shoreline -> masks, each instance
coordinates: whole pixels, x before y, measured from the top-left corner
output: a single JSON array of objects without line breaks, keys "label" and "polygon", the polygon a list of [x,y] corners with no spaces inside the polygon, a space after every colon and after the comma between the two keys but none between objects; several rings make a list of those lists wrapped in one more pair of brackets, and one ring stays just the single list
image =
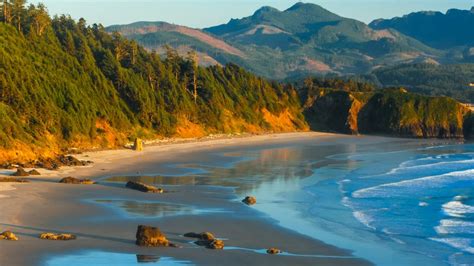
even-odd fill
[{"label": "shoreline", "polygon": [[[233,261],[234,264],[271,262],[276,265],[284,264],[304,265],[310,263],[325,265],[370,265],[370,263],[352,256],[350,252],[321,242],[277,225],[274,221],[252,208],[241,204],[233,190],[218,187],[181,185],[175,186],[164,186],[166,190],[172,188],[173,192],[159,196],[140,193],[114,185],[103,184],[88,186],[65,185],[56,183],[57,179],[66,176],[97,178],[118,174],[136,173],[136,169],[141,169],[141,165],[152,161],[159,165],[151,169],[143,169],[140,174],[144,175],[155,172],[180,171],[179,164],[190,160],[189,156],[199,156],[200,160],[214,161],[212,152],[234,146],[256,147],[260,145],[269,146],[311,138],[326,137],[344,137],[332,134],[311,132],[262,135],[247,137],[182,143],[176,144],[146,146],[143,153],[125,149],[83,153],[76,157],[94,161],[94,165],[83,167],[66,167],[54,172],[41,170],[42,176],[29,178],[32,182],[24,185],[20,188],[7,192],[10,197],[2,199],[0,207],[4,210],[0,225],[1,229],[10,229],[19,235],[20,239],[17,243],[0,241],[0,257],[6,264],[25,265],[37,264],[50,256],[80,252],[86,250],[102,250],[122,253],[141,254],[144,250],[133,244],[136,225],[143,223],[158,225],[167,235],[169,239],[184,245],[184,249],[145,249],[150,253],[206,265],[211,261]],[[164,202],[190,206],[194,209],[227,210],[231,213],[207,212],[195,215],[188,214],[151,219],[144,217],[124,218],[110,207],[106,207],[98,203],[88,203],[83,200],[120,199],[140,205],[148,202],[159,204]],[[197,248],[181,235],[189,231],[210,231],[226,239],[226,244],[237,249],[218,252]],[[47,242],[35,238],[42,231],[65,232],[77,233],[79,239],[69,243]],[[251,251],[270,247],[274,245],[296,256],[272,256]],[[29,255],[24,258],[12,258],[5,255],[14,253],[26,247]],[[305,254],[322,255],[322,257],[300,256]],[[174,170],[167,165],[175,162]]]}]

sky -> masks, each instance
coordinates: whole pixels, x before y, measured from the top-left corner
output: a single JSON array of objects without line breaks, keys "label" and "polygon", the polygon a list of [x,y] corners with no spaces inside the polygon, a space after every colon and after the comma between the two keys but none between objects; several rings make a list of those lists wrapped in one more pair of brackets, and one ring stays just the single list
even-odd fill
[{"label": "sky", "polygon": [[[259,8],[263,6],[271,6],[283,11],[298,1],[296,0],[185,0],[42,0],[28,2],[33,3],[43,2],[47,6],[51,15],[60,14],[68,14],[77,19],[81,17],[85,18],[89,24],[100,23],[106,26],[117,24],[126,24],[138,21],[163,21],[198,28],[202,28],[226,23],[232,18],[240,18],[251,15]],[[367,23],[378,18],[390,18],[421,10],[440,11],[444,12],[451,8],[470,9],[474,4],[474,0],[307,0],[303,2],[318,4],[335,13],[345,17],[354,18]]]}]

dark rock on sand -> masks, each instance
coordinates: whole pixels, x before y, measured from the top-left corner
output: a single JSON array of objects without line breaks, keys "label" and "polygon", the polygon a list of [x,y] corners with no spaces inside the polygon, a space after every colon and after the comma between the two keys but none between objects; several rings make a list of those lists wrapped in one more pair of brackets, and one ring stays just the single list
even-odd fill
[{"label": "dark rock on sand", "polygon": [[9,177],[0,177],[0,182],[3,182],[8,183],[6,182],[15,183],[29,183],[29,181],[24,179],[15,178]]},{"label": "dark rock on sand", "polygon": [[142,192],[151,193],[164,193],[164,191],[162,188],[158,188],[153,186],[142,183],[141,182],[129,181],[128,183],[127,181],[126,187],[132,189],[137,190]]},{"label": "dark rock on sand", "polygon": [[24,170],[23,168],[19,167],[15,173],[11,175],[14,176],[19,176],[24,177],[29,176],[29,173]]},{"label": "dark rock on sand", "polygon": [[267,254],[275,255],[281,253],[281,250],[280,250],[276,248],[270,248],[266,250]]},{"label": "dark rock on sand", "polygon": [[10,231],[6,231],[0,234],[0,239],[10,240],[13,241],[17,241],[18,239],[18,237]]},{"label": "dark rock on sand", "polygon": [[195,238],[199,239],[194,243],[200,246],[205,246],[206,248],[213,249],[223,249],[224,247],[224,242],[221,240],[216,239],[213,234],[208,232],[198,233],[190,232],[192,233],[187,233],[183,235],[186,237]]},{"label": "dark rock on sand", "polygon": [[171,244],[163,233],[156,227],[147,226],[143,225],[139,225],[137,229],[136,236],[136,245],[140,246],[151,247],[161,247],[159,246],[165,247],[174,246],[176,246]]},{"label": "dark rock on sand", "polygon": [[242,202],[248,205],[253,205],[257,203],[257,201],[255,197],[251,196],[247,196],[246,198],[242,200]]},{"label": "dark rock on sand", "polygon": [[59,240],[63,241],[74,240],[76,239],[76,236],[72,234],[60,234],[48,233],[44,233],[39,236],[40,239],[49,240]]},{"label": "dark rock on sand", "polygon": [[70,184],[80,184],[89,185],[94,184],[96,183],[92,180],[88,179],[79,179],[72,177],[67,177],[60,180],[59,183]]},{"label": "dark rock on sand", "polygon": [[27,173],[30,175],[37,175],[35,176],[42,175],[35,169],[32,170]]}]

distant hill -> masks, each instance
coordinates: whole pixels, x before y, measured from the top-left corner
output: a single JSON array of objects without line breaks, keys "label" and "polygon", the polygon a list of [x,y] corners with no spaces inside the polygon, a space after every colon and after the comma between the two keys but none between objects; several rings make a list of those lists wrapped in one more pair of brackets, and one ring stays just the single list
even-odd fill
[{"label": "distant hill", "polygon": [[118,31],[128,37],[136,40],[149,49],[159,49],[160,45],[168,44],[181,49],[196,49],[202,54],[221,64],[234,62],[255,73],[271,79],[280,79],[311,74],[335,73],[340,74],[366,73],[375,67],[421,61],[428,59],[438,60],[444,54],[394,30],[374,30],[359,21],[342,17],[314,4],[298,3],[283,12],[271,7],[264,7],[258,10],[251,16],[240,19],[232,19],[229,23],[200,30],[160,22],[154,23],[136,23],[129,25],[107,27],[107,31]]},{"label": "distant hill", "polygon": [[378,69],[367,75],[363,75],[363,80],[371,82],[378,86],[387,87],[397,87],[402,86],[408,88],[410,91],[433,96],[438,96],[442,95],[455,98],[463,102],[474,103],[474,87],[470,87],[470,83],[474,82],[474,64],[452,64],[442,65],[422,63],[423,64],[404,64],[396,66]]},{"label": "distant hill", "polygon": [[398,17],[390,19],[382,19],[376,20],[369,24],[372,29],[379,30],[394,29],[404,34],[414,38],[432,47],[440,49],[447,49],[459,47],[463,47],[467,48],[468,56],[474,56],[474,7],[470,10],[449,9],[445,14],[440,12],[418,12],[409,14],[402,17]]}]

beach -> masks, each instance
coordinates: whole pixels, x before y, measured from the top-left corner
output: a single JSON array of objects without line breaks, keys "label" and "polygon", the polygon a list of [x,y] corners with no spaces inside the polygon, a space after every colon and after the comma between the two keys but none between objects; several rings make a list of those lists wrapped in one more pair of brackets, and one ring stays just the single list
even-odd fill
[{"label": "beach", "polygon": [[[172,178],[191,173],[196,170],[180,166],[198,161],[204,164],[216,163],[216,155],[212,152],[221,149],[230,149],[237,146],[251,149],[260,146],[269,147],[316,138],[332,137],[332,134],[314,133],[291,133],[163,145],[147,146],[143,152],[128,150],[116,150],[85,153],[77,156],[79,159],[92,160],[95,164],[84,167],[65,167],[58,171],[41,170],[42,176],[31,178],[32,183],[2,185],[0,208],[2,212],[0,227],[2,231],[11,229],[21,240],[16,242],[0,241],[0,265],[48,265],[55,256],[82,254],[92,251],[105,252],[104,256],[112,258],[113,254],[148,255],[179,260],[201,265],[315,265],[370,265],[370,263],[352,255],[351,251],[338,248],[280,226],[271,218],[240,202],[232,188],[183,182],[185,184],[173,184]],[[100,182],[106,177],[121,176],[152,176],[164,172],[170,179],[163,187],[168,192],[160,195],[142,193],[125,188],[123,183]],[[140,224],[158,226],[172,242],[179,244],[183,248],[140,248],[134,244],[136,228]],[[181,236],[188,232],[199,232],[210,231],[226,242],[226,250],[210,250],[194,245],[191,239]],[[66,242],[47,241],[38,239],[38,235],[43,232],[72,233],[78,236],[78,240]],[[70,185],[56,183],[59,179],[68,176],[100,180],[98,185]],[[112,201],[122,206],[127,204],[139,209],[144,206],[148,207],[131,215],[121,208],[109,207]],[[286,253],[276,256],[265,254],[265,250],[275,246]]]}]

